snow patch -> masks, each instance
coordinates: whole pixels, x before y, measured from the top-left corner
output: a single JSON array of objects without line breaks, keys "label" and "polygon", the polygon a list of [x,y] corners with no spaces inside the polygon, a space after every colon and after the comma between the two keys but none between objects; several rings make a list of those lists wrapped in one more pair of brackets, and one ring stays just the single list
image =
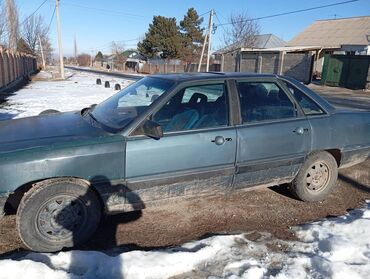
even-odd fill
[{"label": "snow patch", "polygon": [[[115,256],[95,251],[74,251],[51,254],[45,253],[30,253],[18,259],[6,259],[0,261],[0,278],[25,278],[29,279],[56,278],[165,278],[173,276],[183,276],[203,278],[276,278],[280,279],[291,278],[368,278],[370,273],[370,200],[364,208],[354,210],[344,216],[327,219],[294,228],[299,241],[287,241],[276,239],[268,234],[261,234],[258,240],[254,241],[248,240],[248,234],[214,236],[201,240],[187,243],[180,247],[149,251],[136,251],[124,252]],[[66,81],[37,81],[31,83],[11,97],[0,109],[0,119],[36,115],[47,108],[62,111],[78,110],[102,101],[117,92],[112,89],[95,84],[96,79],[109,80],[111,84],[120,83],[123,88],[133,81],[122,79],[115,79],[102,75],[74,71],[66,74],[70,76]]]},{"label": "snow patch", "polygon": [[97,251],[78,251],[62,252],[54,254],[38,253],[31,253],[18,260],[0,260],[0,278],[134,278],[166,278],[183,275],[189,279],[189,273],[198,278],[275,278],[279,279],[296,278],[367,278],[370,273],[370,205],[368,202],[364,208],[355,210],[344,216],[332,218],[293,228],[300,241],[287,241],[276,239],[268,234],[260,234],[260,238],[255,241],[248,240],[248,234],[215,236],[204,239],[187,243],[180,247],[149,251],[131,251],[112,256]]},{"label": "snow patch", "polygon": [[[51,109],[57,110],[62,112],[80,110],[85,107],[89,107],[90,105],[100,103],[114,94],[118,92],[114,88],[114,84],[119,83],[122,89],[133,82],[132,80],[84,72],[72,71],[68,70],[66,73],[67,79],[62,81],[35,81],[30,83],[19,91],[14,95],[10,96],[6,102],[0,105],[0,120],[25,117],[37,115],[44,110]],[[104,88],[104,82],[109,81],[112,88]],[[96,85],[96,78],[102,79],[102,85]],[[47,76],[47,73],[40,72],[41,77]]]}]

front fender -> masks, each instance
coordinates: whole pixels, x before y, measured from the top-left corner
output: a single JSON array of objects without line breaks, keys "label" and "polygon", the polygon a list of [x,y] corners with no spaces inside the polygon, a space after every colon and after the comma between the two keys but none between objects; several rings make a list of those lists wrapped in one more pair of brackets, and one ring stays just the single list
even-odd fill
[{"label": "front fender", "polygon": [[0,154],[0,195],[6,193],[13,192],[19,187],[30,182],[37,181],[52,177],[77,177],[85,179],[89,181],[98,176],[104,176],[110,180],[121,179],[124,175],[124,161],[125,145],[124,138],[119,135],[118,135],[88,141],[58,144],[45,147],[38,147],[26,150],[21,150],[10,152]]}]

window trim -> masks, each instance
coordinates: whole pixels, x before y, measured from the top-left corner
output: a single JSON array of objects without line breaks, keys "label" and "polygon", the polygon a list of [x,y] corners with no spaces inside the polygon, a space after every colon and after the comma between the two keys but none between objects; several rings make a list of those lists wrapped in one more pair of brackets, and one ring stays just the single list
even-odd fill
[{"label": "window trim", "polygon": [[223,126],[216,127],[202,128],[198,129],[177,131],[169,132],[164,132],[164,137],[168,136],[184,134],[191,133],[199,133],[210,130],[209,131],[221,129],[225,129],[232,128],[232,119],[233,119],[231,107],[231,102],[232,104],[230,89],[227,79],[209,79],[205,80],[201,80],[185,82],[181,83],[168,93],[150,112],[146,114],[144,118],[135,125],[131,130],[127,136],[127,139],[134,138],[148,138],[144,135],[132,135],[135,131],[137,129],[148,119],[149,119],[156,113],[172,98],[177,94],[183,90],[190,87],[202,86],[219,84],[223,84],[227,95],[226,106],[228,111],[227,116],[227,125]]},{"label": "window trim", "polygon": [[243,123],[236,125],[237,128],[248,127],[256,126],[261,125],[266,125],[279,123],[290,122],[306,120],[306,117],[304,116],[298,116],[298,117],[291,118],[293,117],[288,118],[274,119],[258,121],[255,122]]},{"label": "window trim", "polygon": [[[283,79],[279,79],[279,80],[284,88],[292,97],[300,108],[305,117],[312,117],[323,116],[328,114],[324,108],[309,96],[302,90],[300,89],[292,83],[287,80]],[[303,109],[303,108],[298,101],[294,96],[292,92],[291,92],[286,84],[286,83],[288,84],[303,94],[306,98],[317,106],[322,112],[323,113],[307,114],[305,113]]]}]

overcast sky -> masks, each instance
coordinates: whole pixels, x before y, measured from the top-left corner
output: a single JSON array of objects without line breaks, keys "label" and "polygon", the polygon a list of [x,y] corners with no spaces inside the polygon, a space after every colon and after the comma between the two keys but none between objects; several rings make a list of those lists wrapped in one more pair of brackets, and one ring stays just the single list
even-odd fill
[{"label": "overcast sky", "polygon": [[[231,13],[236,13],[244,10],[253,18],[260,17],[323,5],[341,2],[346,0],[313,0],[307,1],[287,0],[283,1],[269,0],[248,1],[244,0],[155,0],[128,1],[120,0],[61,0],[61,18],[63,42],[65,55],[73,55],[73,46],[74,36],[76,36],[79,52],[88,52],[100,50],[104,52],[110,52],[110,41],[124,41],[126,48],[136,47],[137,39],[144,35],[154,15],[160,15],[168,17],[176,17],[180,21],[188,8],[194,7],[200,15],[214,9],[217,15],[214,19],[215,24],[224,23]],[[296,35],[315,20],[370,15],[370,0],[360,0],[356,2],[320,9],[262,20],[259,21],[262,34],[272,33],[287,41]],[[55,4],[55,0],[48,0],[37,13],[43,16],[47,25],[51,22],[50,35],[54,48],[57,48],[57,41],[55,15],[52,22],[51,21]],[[28,15],[35,11],[44,0],[16,0],[20,13],[20,22]],[[223,27],[219,26],[215,32],[212,49],[217,49],[221,44]],[[204,26],[208,20],[208,14],[204,14]],[[6,1],[0,0],[0,4]]]}]

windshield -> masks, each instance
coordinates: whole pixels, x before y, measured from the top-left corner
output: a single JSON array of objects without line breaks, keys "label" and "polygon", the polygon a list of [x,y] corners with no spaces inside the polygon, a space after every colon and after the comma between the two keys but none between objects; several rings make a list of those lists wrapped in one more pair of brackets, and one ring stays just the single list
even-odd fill
[{"label": "windshield", "polygon": [[132,84],[106,100],[95,107],[91,112],[92,117],[96,119],[99,122],[111,128],[117,129],[121,129],[125,126],[138,115],[146,110],[155,100],[169,89],[174,83],[173,81],[158,78],[146,77]]}]

